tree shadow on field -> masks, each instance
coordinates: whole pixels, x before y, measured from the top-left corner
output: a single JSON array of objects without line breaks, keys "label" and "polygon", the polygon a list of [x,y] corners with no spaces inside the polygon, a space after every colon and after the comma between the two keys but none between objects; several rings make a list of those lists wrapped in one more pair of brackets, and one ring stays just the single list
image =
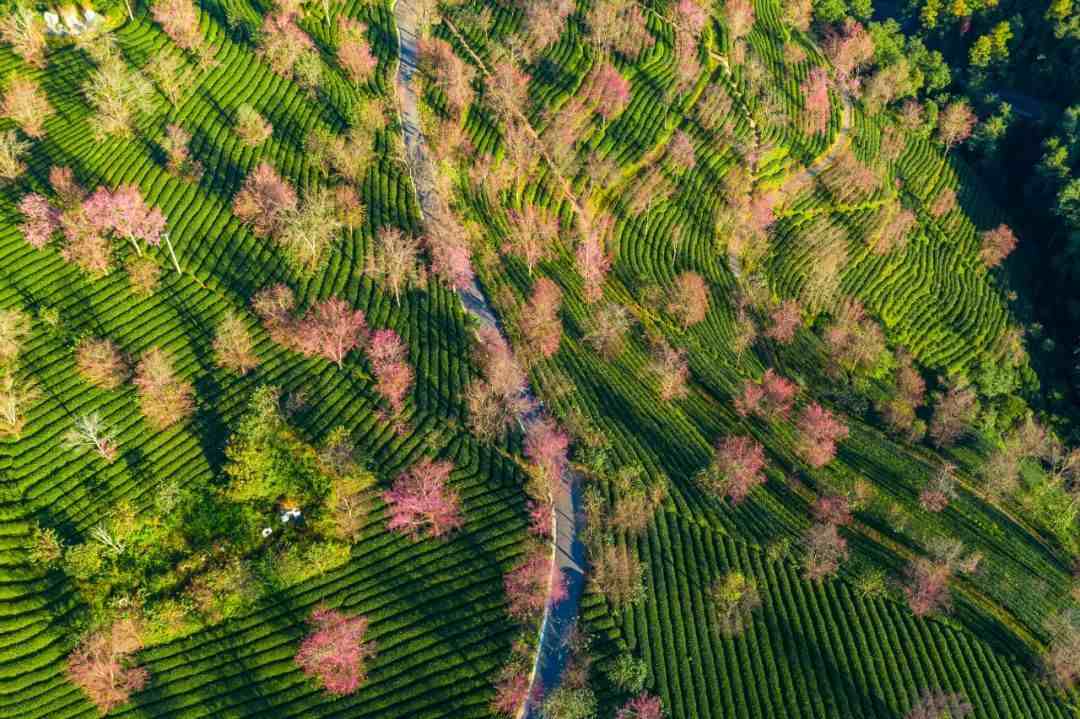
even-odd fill
[{"label": "tree shadow on field", "polygon": [[188,308],[182,296],[173,285],[169,285],[165,301],[188,326],[185,336],[192,339],[189,344],[201,371],[201,376],[195,380],[196,395],[200,398],[192,425],[198,434],[203,454],[215,475],[219,474],[224,462],[224,446],[228,433],[228,429],[216,407],[217,401],[222,395],[221,388],[214,376],[215,369],[210,352],[211,340],[204,323]]}]

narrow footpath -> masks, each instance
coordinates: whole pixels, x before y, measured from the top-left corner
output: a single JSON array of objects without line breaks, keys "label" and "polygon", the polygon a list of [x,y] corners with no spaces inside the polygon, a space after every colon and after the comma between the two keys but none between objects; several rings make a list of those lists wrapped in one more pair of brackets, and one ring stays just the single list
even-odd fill
[{"label": "narrow footpath", "polygon": [[[567,469],[553,492],[554,534],[554,567],[560,571],[566,583],[567,597],[554,606],[548,600],[540,629],[539,648],[532,670],[530,700],[522,707],[521,716],[525,719],[539,719],[539,711],[544,695],[557,686],[567,659],[566,639],[575,622],[585,583],[585,566],[584,547],[580,539],[582,502],[580,478]],[[398,90],[403,138],[409,166],[422,214],[426,221],[439,202],[431,164],[420,125],[419,101],[412,80],[417,68],[417,42],[420,30],[416,0],[397,0],[394,10],[399,42]],[[470,286],[458,292],[464,309],[482,325],[503,331],[478,281],[474,278]],[[525,389],[531,409],[517,418],[525,427],[539,419],[539,405],[529,387]]]}]

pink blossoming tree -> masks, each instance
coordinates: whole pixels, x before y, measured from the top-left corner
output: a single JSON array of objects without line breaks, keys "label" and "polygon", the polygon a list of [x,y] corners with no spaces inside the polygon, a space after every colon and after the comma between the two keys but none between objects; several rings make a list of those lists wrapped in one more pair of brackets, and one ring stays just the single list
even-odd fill
[{"label": "pink blossoming tree", "polygon": [[312,612],[309,622],[314,629],[302,642],[294,660],[303,672],[317,681],[326,691],[336,695],[346,695],[355,692],[367,678],[366,664],[375,654],[375,643],[363,641],[369,626],[367,618],[362,616],[352,616],[320,606]]},{"label": "pink blossoming tree", "polygon": [[390,510],[389,530],[406,533],[414,541],[424,537],[439,538],[461,527],[463,520],[458,493],[448,486],[448,480],[454,465],[448,461],[434,462],[425,458],[399,476],[390,490],[382,495]]}]

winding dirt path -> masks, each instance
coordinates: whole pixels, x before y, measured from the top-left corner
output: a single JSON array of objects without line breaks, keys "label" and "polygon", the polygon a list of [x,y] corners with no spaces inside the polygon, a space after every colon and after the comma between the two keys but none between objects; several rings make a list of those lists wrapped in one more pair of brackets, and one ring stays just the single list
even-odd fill
[{"label": "winding dirt path", "polygon": [[[566,639],[575,622],[585,583],[585,551],[578,534],[581,528],[582,502],[580,477],[567,469],[553,492],[554,537],[552,581],[561,573],[566,585],[566,598],[556,604],[547,602],[539,634],[539,648],[532,670],[530,699],[521,709],[520,716],[530,719],[539,716],[539,707],[545,692],[557,686],[567,657]],[[427,221],[441,200],[437,195],[433,172],[421,128],[418,97],[411,79],[417,70],[417,43],[420,31],[416,0],[397,0],[394,10],[399,42],[398,95],[401,126],[409,170],[417,195],[423,220]],[[497,317],[475,277],[470,286],[458,292],[464,309],[482,325],[501,330]],[[524,428],[539,419],[540,407],[529,387],[525,391],[531,409],[517,417]]]}]

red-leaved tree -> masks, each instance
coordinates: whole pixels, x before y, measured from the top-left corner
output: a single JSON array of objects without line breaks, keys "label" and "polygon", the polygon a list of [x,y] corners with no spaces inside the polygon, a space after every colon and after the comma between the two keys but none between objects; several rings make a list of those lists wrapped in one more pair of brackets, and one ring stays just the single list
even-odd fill
[{"label": "red-leaved tree", "polygon": [[852,519],[850,504],[846,497],[838,495],[820,496],[812,505],[811,512],[814,518],[818,522],[840,526],[844,526],[851,523]]},{"label": "red-leaved tree", "polygon": [[149,680],[149,673],[145,668],[134,665],[129,657],[142,647],[139,625],[132,619],[122,619],[114,622],[111,626],[90,635],[79,644],[67,659],[67,673],[72,682],[81,688],[104,715],[112,709],[127,702],[132,694],[144,688]]},{"label": "red-leaved tree", "polygon": [[733,504],[738,504],[757,486],[765,483],[766,479],[763,471],[766,465],[763,445],[748,436],[728,436],[717,443],[712,463],[699,476],[699,480],[705,489],[719,498],[730,498]]},{"label": "red-leaved tree", "polygon": [[405,397],[412,387],[414,378],[413,371],[406,361],[408,355],[407,348],[396,332],[390,329],[380,329],[373,334],[368,348],[368,356],[377,381],[376,390],[391,406],[396,416],[401,414]]},{"label": "red-leaved tree", "polygon": [[452,462],[423,459],[397,478],[391,489],[382,495],[390,510],[389,530],[405,533],[414,541],[426,536],[434,538],[442,537],[463,525],[459,495],[447,484],[453,468]]},{"label": "red-leaved tree", "polygon": [[375,655],[375,643],[364,641],[368,628],[368,619],[362,616],[352,616],[321,606],[312,611],[309,622],[313,630],[302,642],[294,658],[295,662],[306,675],[313,678],[327,691],[336,695],[346,695],[354,692],[365,682],[367,675],[366,663]]},{"label": "red-leaved tree", "polygon": [[797,426],[799,433],[798,451],[803,460],[813,467],[821,468],[834,458],[836,453],[836,443],[848,436],[849,430],[837,417],[817,403],[812,403],[804,408],[798,419]]}]

